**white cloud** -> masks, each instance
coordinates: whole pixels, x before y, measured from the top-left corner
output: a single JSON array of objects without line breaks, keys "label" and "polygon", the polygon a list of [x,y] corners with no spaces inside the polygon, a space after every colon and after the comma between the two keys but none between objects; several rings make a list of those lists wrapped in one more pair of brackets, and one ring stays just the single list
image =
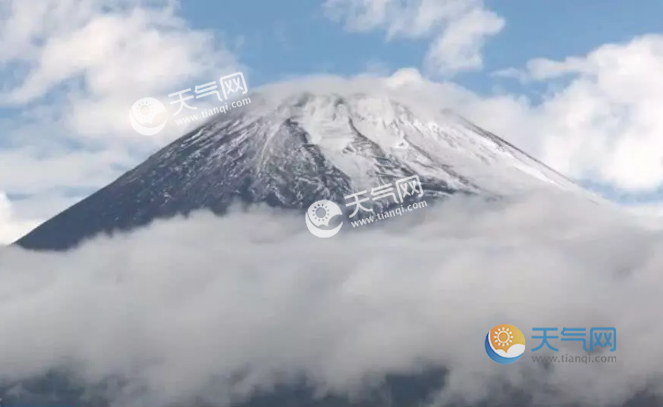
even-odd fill
[{"label": "white cloud", "polygon": [[469,70],[482,67],[483,63],[481,52],[487,38],[500,32],[504,25],[504,20],[491,11],[477,7],[461,17],[450,22],[443,35],[436,38],[427,56],[427,64],[432,72],[451,72]]},{"label": "white cloud", "polygon": [[18,218],[14,212],[11,203],[7,197],[6,194],[0,191],[0,247],[7,244],[11,244],[19,238],[26,234],[41,223],[41,221],[35,220],[26,220]]},{"label": "white cloud", "polygon": [[[158,96],[174,92],[205,75],[212,79],[237,65],[232,53],[215,43],[215,37],[209,32],[193,30],[175,14],[175,2],[165,0],[152,2],[152,7],[145,7],[141,1],[119,0],[111,4],[98,0],[34,0],[28,1],[14,0],[13,11],[0,21],[5,27],[5,35],[0,36],[0,45],[7,47],[3,54],[8,61],[26,63],[30,68],[19,83],[5,83],[4,103],[24,105],[68,85],[66,97],[59,100],[55,107],[65,114],[64,124],[81,135],[96,135],[135,136],[128,122],[128,111],[134,101],[144,96]],[[30,26],[24,36],[17,36],[12,29],[24,22]],[[11,51],[22,48],[32,51],[23,53]],[[35,13],[31,8],[34,4],[42,5]],[[53,23],[41,25],[41,17]]]},{"label": "white cloud", "polygon": [[663,202],[648,204],[649,203],[632,204],[624,207],[632,213],[641,217],[644,224],[651,226],[653,228],[663,228]]},{"label": "white cloud", "polygon": [[348,29],[354,31],[365,32],[377,29],[386,29],[388,38],[400,37],[419,38],[431,37],[433,41],[425,58],[426,68],[432,73],[449,75],[461,71],[481,69],[483,63],[481,52],[487,38],[500,32],[505,24],[504,20],[492,11],[486,9],[482,0],[419,0],[407,2],[396,0],[326,0],[324,7],[329,17],[336,20],[344,20]]},{"label": "white cloud", "polygon": [[527,80],[549,80],[568,75],[568,83],[552,89],[541,105],[528,107],[524,112],[523,118],[536,118],[536,128],[514,124],[511,134],[529,131],[531,137],[541,138],[540,157],[563,172],[575,177],[593,179],[629,191],[652,191],[663,183],[663,123],[660,119],[660,113],[663,109],[663,78],[660,74],[663,70],[663,35],[649,35],[634,39],[628,43],[604,45],[581,57],[572,57],[560,62],[542,59],[531,60],[526,71],[516,75]]},{"label": "white cloud", "polygon": [[[0,377],[13,381],[68,364],[90,387],[103,378],[120,375],[129,381],[116,395],[115,405],[165,405],[175,401],[185,404],[198,394],[223,405],[224,397],[305,377],[322,392],[351,392],[387,373],[409,373],[424,365],[444,365],[452,370],[440,399],[499,400],[502,382],[535,394],[533,404],[554,405],[583,401],[606,405],[627,399],[640,389],[663,390],[660,379],[662,351],[658,344],[663,328],[656,324],[661,306],[663,243],[660,233],[638,228],[623,216],[584,201],[545,195],[517,201],[483,202],[460,197],[377,225],[343,231],[332,239],[316,239],[306,229],[302,215],[264,209],[232,213],[223,219],[199,212],[190,218],[159,222],[135,234],[98,239],[68,253],[30,253],[14,247],[1,252],[0,319]],[[533,346],[531,327],[542,326],[564,327],[616,326],[618,333],[617,364],[558,364],[547,370],[530,360]],[[507,369],[489,360],[483,349],[483,339],[491,326],[511,322],[526,334],[528,354]],[[561,354],[582,355],[581,344],[556,342]]]},{"label": "white cloud", "polygon": [[585,59],[575,57],[571,57],[562,62],[541,58],[536,58],[527,62],[527,67],[525,71],[511,67],[494,72],[493,76],[510,77],[518,79],[525,83],[533,81],[539,81],[553,79],[567,75],[581,72],[586,73],[591,73],[591,68]]},{"label": "white cloud", "polygon": [[165,99],[168,94],[217,79],[222,75],[238,69],[238,64],[232,52],[213,33],[192,28],[177,15],[178,2],[174,0],[8,0],[0,3],[0,108],[6,109],[11,120],[0,120],[4,147],[0,151],[0,190],[59,200],[53,190],[97,188],[109,183],[125,169],[138,163],[161,145],[181,135],[185,128],[170,123],[162,133],[152,138],[141,136],[130,127],[129,110],[136,100],[149,96]]}]

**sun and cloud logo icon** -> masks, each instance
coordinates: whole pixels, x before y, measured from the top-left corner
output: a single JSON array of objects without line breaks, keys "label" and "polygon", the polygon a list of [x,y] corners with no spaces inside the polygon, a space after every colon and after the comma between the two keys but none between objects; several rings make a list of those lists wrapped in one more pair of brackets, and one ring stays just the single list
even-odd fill
[{"label": "sun and cloud logo icon", "polygon": [[326,200],[322,200],[313,203],[309,208],[305,217],[307,227],[314,236],[321,238],[328,238],[337,234],[343,225],[343,222],[333,229],[329,228],[329,224],[332,218],[343,214],[339,206],[334,202]]},{"label": "sun and cloud logo icon", "polygon": [[518,360],[525,352],[525,338],[523,334],[519,329],[512,325],[506,324],[502,324],[494,327],[490,330],[486,336],[485,343],[485,348],[488,355],[494,361],[501,364],[511,364]]}]

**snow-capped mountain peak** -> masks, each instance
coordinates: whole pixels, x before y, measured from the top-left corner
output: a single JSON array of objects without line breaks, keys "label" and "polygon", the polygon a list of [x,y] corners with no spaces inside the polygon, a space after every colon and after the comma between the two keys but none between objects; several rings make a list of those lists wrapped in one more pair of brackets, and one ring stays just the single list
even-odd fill
[{"label": "snow-capped mountain peak", "polygon": [[84,238],[102,231],[135,228],[158,218],[205,208],[222,214],[232,201],[262,202],[287,208],[302,209],[321,198],[343,203],[344,196],[413,175],[419,175],[427,198],[440,198],[456,193],[482,194],[497,196],[550,187],[592,196],[574,183],[495,135],[484,130],[449,111],[425,111],[396,98],[382,94],[326,92],[297,92],[284,97],[265,92],[251,95],[252,104],[216,116],[205,124],[167,146],[110,185],[45,223],[17,243],[26,247],[48,249],[64,249],[74,245]]}]

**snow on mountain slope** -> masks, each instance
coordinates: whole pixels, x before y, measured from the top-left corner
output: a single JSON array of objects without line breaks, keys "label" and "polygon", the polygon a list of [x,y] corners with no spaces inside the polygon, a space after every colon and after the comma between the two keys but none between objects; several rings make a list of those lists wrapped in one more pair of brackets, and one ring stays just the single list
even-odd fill
[{"label": "snow on mountain slope", "polygon": [[321,92],[300,92],[284,97],[265,92],[251,95],[252,104],[214,117],[211,121],[177,140],[113,183],[43,224],[17,243],[25,247],[39,249],[65,249],[98,232],[136,228],[154,219],[206,208],[222,214],[233,200],[240,199],[246,202],[266,202],[273,206],[304,209],[317,200],[326,199],[342,203],[345,195],[365,190],[415,174],[419,175],[425,191],[424,199],[444,197],[456,193],[484,194],[488,196],[503,196],[543,188],[555,188],[599,200],[564,177],[500,138],[449,112],[424,112],[397,99],[380,95]]},{"label": "snow on mountain slope", "polygon": [[404,105],[392,100],[361,95],[348,98],[335,95],[315,95],[309,94],[288,100],[280,106],[276,115],[260,118],[277,126],[289,119],[308,134],[307,142],[318,146],[324,156],[340,170],[352,179],[356,190],[375,186],[375,178],[396,176],[380,165],[380,160],[385,158],[424,177],[431,177],[455,189],[503,194],[539,186],[544,181],[569,190],[580,191],[577,185],[527,155],[498,137],[483,130],[450,112],[441,112],[437,118],[427,120],[419,117]]}]

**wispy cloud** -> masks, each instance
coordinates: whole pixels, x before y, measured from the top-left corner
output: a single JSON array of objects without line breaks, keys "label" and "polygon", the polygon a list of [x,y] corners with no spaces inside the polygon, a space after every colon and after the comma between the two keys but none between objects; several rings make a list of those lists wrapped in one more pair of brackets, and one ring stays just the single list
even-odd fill
[{"label": "wispy cloud", "polygon": [[406,2],[395,0],[326,0],[324,4],[325,11],[330,18],[345,22],[347,29],[358,32],[364,32],[385,28],[388,38],[402,37],[411,38],[431,38],[432,42],[424,61],[426,69],[433,74],[451,75],[457,72],[480,69],[484,65],[481,53],[486,39],[500,32],[505,24],[505,20],[485,7],[483,0],[421,0]]}]

